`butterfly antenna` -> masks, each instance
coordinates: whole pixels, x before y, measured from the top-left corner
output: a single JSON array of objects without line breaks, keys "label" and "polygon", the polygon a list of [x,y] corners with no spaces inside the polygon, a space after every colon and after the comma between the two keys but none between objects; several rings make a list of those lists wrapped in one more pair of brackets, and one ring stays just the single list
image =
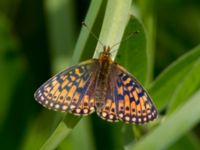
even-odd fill
[{"label": "butterfly antenna", "polygon": [[87,25],[85,22],[82,22],[82,25],[87,28],[90,34],[102,45],[103,48],[104,46],[104,45],[99,39],[93,31],[92,33],[92,31]]},{"label": "butterfly antenna", "polygon": [[140,31],[136,31],[131,33],[126,37],[126,38],[121,41],[116,43],[117,44],[112,45],[110,49],[112,50],[114,47],[128,40],[133,36],[138,34],[139,32]]}]

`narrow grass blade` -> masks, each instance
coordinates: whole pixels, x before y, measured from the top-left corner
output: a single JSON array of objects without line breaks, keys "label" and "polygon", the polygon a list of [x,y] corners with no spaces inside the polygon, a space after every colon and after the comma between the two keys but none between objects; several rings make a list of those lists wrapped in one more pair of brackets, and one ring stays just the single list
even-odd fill
[{"label": "narrow grass blade", "polygon": [[[99,39],[105,46],[111,46],[111,47],[115,44],[120,42],[124,33],[126,25],[127,25],[130,15],[130,10],[132,1],[130,0],[120,1],[122,0],[109,0],[107,6],[103,24],[102,27]],[[102,45],[99,43],[98,43],[93,57],[96,58],[98,58],[99,54],[103,49]],[[115,50],[112,54],[113,61],[115,59],[117,52],[118,47],[119,49],[119,45],[117,45],[115,46],[116,52]]]},{"label": "narrow grass blade", "polygon": [[197,91],[192,97],[188,99],[187,103],[186,103],[169,116],[161,125],[156,128],[150,133],[136,144],[134,146],[130,145],[126,147],[126,150],[130,150],[134,148],[134,150],[145,150],[143,149],[154,150],[167,149],[171,144],[177,140],[182,136],[193,128],[200,120],[200,111],[199,107],[200,103],[199,99],[200,97],[200,91]]},{"label": "narrow grass blade", "polygon": [[189,97],[200,87],[200,76],[199,78],[200,72],[200,58],[193,63],[193,64],[190,69],[182,78],[182,79],[175,90],[173,95],[170,101],[167,112],[168,116],[170,114],[185,102],[188,98]]},{"label": "narrow grass blade", "polygon": [[[73,58],[73,63],[77,63],[80,59],[84,49],[85,49],[86,43],[90,35],[90,32],[84,27],[82,27],[79,37],[77,41],[77,43],[74,51]],[[94,0],[96,1],[91,1],[91,3],[85,19],[86,20],[82,20],[89,26],[92,30],[92,28],[94,24],[98,14],[101,6],[103,2],[103,0]]]},{"label": "narrow grass blade", "polygon": [[185,75],[186,74],[190,71],[195,61],[200,58],[200,46],[198,46],[184,55],[182,56],[163,71],[151,85],[149,90],[151,95],[154,100],[155,103],[159,110],[163,108],[167,105],[169,101],[172,97],[176,89],[183,79]]}]

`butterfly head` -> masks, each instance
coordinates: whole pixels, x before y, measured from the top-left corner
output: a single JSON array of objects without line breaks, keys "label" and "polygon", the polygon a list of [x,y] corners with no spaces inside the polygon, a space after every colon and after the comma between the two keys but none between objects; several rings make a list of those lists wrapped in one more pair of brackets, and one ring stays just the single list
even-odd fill
[{"label": "butterfly head", "polygon": [[110,46],[104,46],[103,48],[103,52],[100,53],[99,59],[103,61],[108,60],[112,61],[111,60],[111,55],[110,50],[111,50]]}]

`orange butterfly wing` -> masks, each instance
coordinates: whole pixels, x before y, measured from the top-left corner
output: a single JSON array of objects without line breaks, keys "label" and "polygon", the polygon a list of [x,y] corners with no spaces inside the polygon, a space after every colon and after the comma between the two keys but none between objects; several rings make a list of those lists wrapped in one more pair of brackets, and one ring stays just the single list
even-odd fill
[{"label": "orange butterfly wing", "polygon": [[139,124],[143,124],[153,120],[158,117],[157,116],[157,111],[149,95],[148,94],[139,82],[127,71],[121,66],[117,64],[113,64],[113,72],[115,73],[115,77],[116,91],[115,90],[116,96],[116,102],[118,115],[119,119],[127,123]]},{"label": "orange butterfly wing", "polygon": [[62,112],[68,111],[76,115],[87,115],[95,111],[94,104],[94,92],[97,72],[99,68],[97,60],[93,59],[88,61],[87,61],[80,64],[72,67],[63,71],[63,72],[59,73],[50,79],[46,82],[36,91],[34,95],[36,100],[37,101],[45,107],[51,109],[58,111],[64,111]]},{"label": "orange butterfly wing", "polygon": [[157,111],[151,99],[148,94],[138,81],[129,73],[121,66],[115,63],[113,63],[111,67],[111,73],[109,77],[110,81],[108,84],[107,91],[106,103],[104,107],[99,111],[97,111],[97,114],[102,118],[110,122],[116,122],[120,120],[124,121],[125,123],[134,124],[143,124],[155,119],[157,116]]}]

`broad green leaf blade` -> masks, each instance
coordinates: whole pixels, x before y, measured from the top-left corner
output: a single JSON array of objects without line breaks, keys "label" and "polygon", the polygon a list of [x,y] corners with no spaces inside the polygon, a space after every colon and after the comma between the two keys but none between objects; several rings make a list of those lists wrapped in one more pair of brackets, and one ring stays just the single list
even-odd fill
[{"label": "broad green leaf blade", "polygon": [[155,2],[153,1],[147,1],[139,0],[137,1],[136,1],[132,9],[134,13],[135,11],[137,15],[138,13],[138,19],[139,17],[141,22],[142,22],[146,32],[147,44],[146,42],[147,48],[146,46],[147,56],[147,62],[148,60],[147,66],[148,64],[147,71],[147,79],[146,84],[149,85],[153,78],[154,63],[155,43],[156,26],[155,15]]},{"label": "broad green leaf blade", "polygon": [[[140,82],[144,84],[146,80],[147,76],[147,58],[146,43],[146,39],[143,27],[139,20],[133,16],[131,16],[129,20],[128,24],[126,28],[125,33],[122,40],[125,40],[131,34],[133,35],[128,39],[126,41],[122,41],[122,42],[120,46],[119,51],[117,55],[116,62],[122,65],[123,66],[137,78]],[[133,34],[135,33],[133,32],[139,32],[137,33]]]},{"label": "broad green leaf blade", "polygon": [[168,68],[163,71],[151,85],[149,91],[156,105],[159,110],[163,108],[167,105],[169,101],[172,97],[176,88],[182,80],[186,73],[187,74],[189,72],[193,64],[200,56],[200,46],[198,46],[184,55],[182,56],[168,67]]},{"label": "broad green leaf blade", "polygon": [[200,144],[198,140],[198,137],[191,133],[189,133],[187,134],[181,138],[175,143],[171,145],[168,149],[169,150],[179,150],[184,149],[188,150],[186,149],[193,150],[199,150],[200,148]]},{"label": "broad green leaf blade", "polygon": [[170,101],[167,112],[169,116],[172,112],[177,109],[176,108],[185,102],[200,86],[200,76],[199,78],[200,72],[200,58],[193,63],[189,71],[185,74],[174,92],[174,93]]},{"label": "broad green leaf blade", "polygon": [[166,149],[177,140],[186,133],[194,127],[200,120],[200,111],[199,107],[200,103],[199,99],[200,97],[200,90],[199,90],[190,98],[188,100],[183,106],[178,109],[168,117],[165,121],[161,123],[161,125],[156,128],[150,133],[136,144],[134,146],[130,145],[126,147],[126,150],[130,150],[134,148],[134,150],[142,150],[146,149],[151,150],[155,150]]}]

